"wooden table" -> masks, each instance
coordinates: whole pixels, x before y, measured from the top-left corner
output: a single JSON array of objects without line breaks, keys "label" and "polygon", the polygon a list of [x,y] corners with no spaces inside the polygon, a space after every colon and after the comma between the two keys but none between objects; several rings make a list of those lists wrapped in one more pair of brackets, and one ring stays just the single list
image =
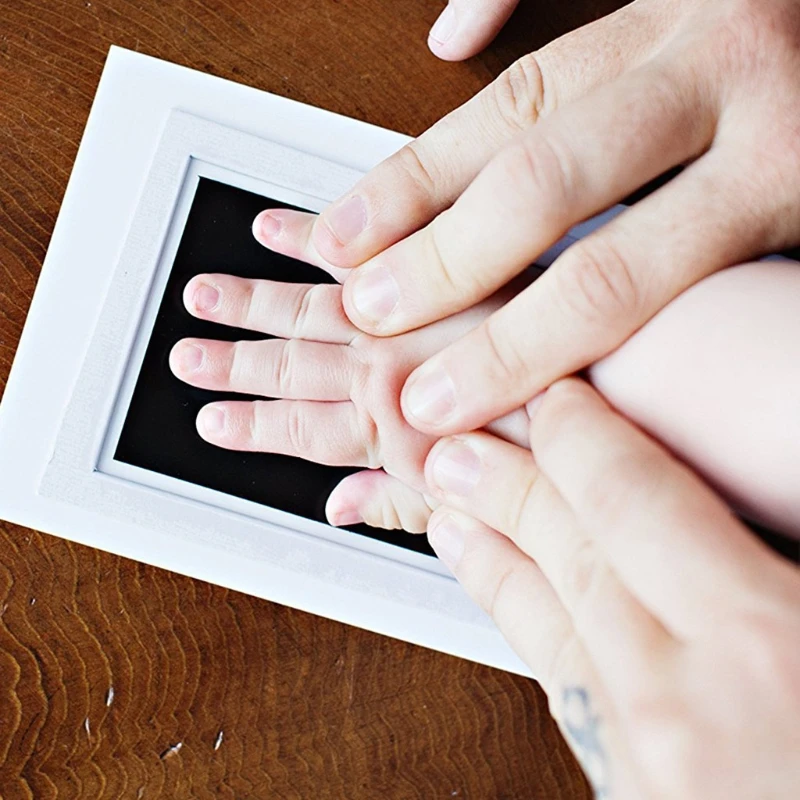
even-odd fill
[{"label": "wooden table", "polygon": [[[408,798],[588,798],[591,793],[548,714],[546,699],[535,683],[0,522],[0,795],[6,800],[21,798]],[[0,386],[4,386],[107,50],[114,43],[414,135],[484,86],[516,57],[617,4],[611,0],[543,0],[523,6],[491,50],[465,64],[443,64],[430,55],[425,45],[427,30],[441,8],[435,0],[27,0],[1,0],[0,17]]]}]

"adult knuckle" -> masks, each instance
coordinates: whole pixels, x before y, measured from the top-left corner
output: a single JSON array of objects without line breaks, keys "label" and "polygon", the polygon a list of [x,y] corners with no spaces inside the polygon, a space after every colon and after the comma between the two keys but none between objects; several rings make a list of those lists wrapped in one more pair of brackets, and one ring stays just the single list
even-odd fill
[{"label": "adult knuckle", "polygon": [[[631,740],[643,769],[643,774],[657,778],[663,793],[658,796],[686,798],[696,796],[691,787],[696,787],[696,777],[702,774],[702,760],[707,757],[707,750],[698,739],[698,731],[692,727],[696,717],[680,698],[661,692],[651,692],[628,703],[628,713],[632,734]],[[664,764],[670,765],[670,770],[664,771]]]},{"label": "adult knuckle", "polygon": [[499,618],[501,606],[505,603],[511,589],[511,585],[515,572],[513,567],[507,566],[496,577],[490,586],[489,590],[480,600],[484,609],[491,618],[495,619]]},{"label": "adult knuckle", "polygon": [[[791,93],[777,100],[770,111],[771,135],[766,139],[762,136],[757,145],[743,152],[742,167],[732,181],[734,190],[729,192],[731,207],[729,214],[731,225],[749,232],[752,240],[759,243],[765,242],[764,250],[781,250],[795,241],[798,227],[798,204],[797,185],[800,174],[800,107],[800,91],[792,86]],[[735,199],[744,196],[754,198],[745,209],[734,205]]]},{"label": "adult knuckle", "polygon": [[547,391],[547,404],[551,414],[557,415],[565,421],[572,418],[587,398],[587,385],[582,380],[575,378],[567,378],[554,382]]},{"label": "adult knuckle", "polygon": [[612,536],[614,531],[623,529],[625,521],[629,519],[632,509],[645,507],[656,508],[659,502],[660,480],[663,474],[663,466],[660,453],[634,453],[623,452],[609,460],[602,469],[596,471],[583,487],[581,502],[586,509],[590,509],[597,523]]},{"label": "adult knuckle", "polygon": [[468,281],[469,273],[460,276],[456,267],[446,256],[446,250],[441,240],[440,225],[435,223],[425,229],[425,240],[427,244],[428,256],[428,273],[437,276],[440,289],[450,296],[457,298],[469,290]]},{"label": "adult knuckle", "polygon": [[563,720],[563,689],[575,682],[575,668],[581,648],[579,641],[574,634],[570,634],[560,639],[540,668],[540,678],[544,686],[548,688],[549,706],[551,713],[556,720]]},{"label": "adult knuckle", "polygon": [[729,629],[728,637],[732,644],[732,650],[738,653],[754,685],[770,685],[776,695],[782,695],[786,703],[795,708],[800,708],[800,650],[794,644],[800,636],[800,627],[792,613],[788,622],[775,613],[762,612],[747,614],[737,617]]},{"label": "adult knuckle", "polygon": [[649,777],[644,780],[653,787],[658,786],[657,797],[682,798],[704,798],[713,796],[716,786],[709,781],[708,758],[708,741],[718,733],[718,725],[705,719],[702,710],[699,714],[696,701],[668,691],[641,693],[633,703],[628,702],[627,716],[634,756],[641,766],[641,774]]},{"label": "adult knuckle", "polygon": [[776,66],[781,63],[783,54],[796,53],[800,39],[800,7],[797,3],[786,0],[775,2],[764,2],[760,0],[733,0],[728,3],[721,20],[709,42],[709,54],[717,65],[720,76],[745,76],[763,80],[765,74],[775,74]]},{"label": "adult knuckle", "polygon": [[[686,133],[690,132],[692,125],[704,119],[704,115],[699,114],[695,103],[690,101],[692,84],[683,73],[677,73],[670,64],[652,62],[632,76],[628,91],[628,99],[625,107],[626,123],[625,121],[624,141],[634,148],[637,142],[662,138],[660,132],[664,125],[664,120],[680,120]],[[687,141],[695,138],[687,135]],[[702,121],[703,128],[708,127]]]},{"label": "adult knuckle", "polygon": [[526,476],[514,499],[510,502],[506,515],[507,522],[503,527],[502,532],[517,543],[528,529],[527,521],[537,500],[537,494],[541,485],[538,472],[533,471],[530,475]]},{"label": "adult knuckle", "polygon": [[580,410],[585,397],[586,388],[582,381],[570,377],[552,384],[547,390],[542,408],[537,414],[536,421],[531,434],[531,445],[535,454],[540,457],[546,453],[550,447],[560,441],[562,432],[569,426],[580,420]]},{"label": "adult knuckle", "polygon": [[491,282],[489,271],[482,270],[480,265],[472,265],[452,253],[453,249],[452,243],[463,236],[463,221],[454,217],[452,210],[447,210],[422,231],[426,268],[424,275],[428,291],[433,296],[447,298],[447,303],[451,304],[463,299],[478,300],[491,293],[495,288]]},{"label": "adult knuckle", "polygon": [[[781,113],[778,109],[773,121],[773,135],[743,154],[741,171],[730,180],[730,187],[726,193],[730,198],[726,207],[727,215],[721,222],[730,236],[740,237],[753,251],[778,252],[795,244],[800,217],[800,206],[796,187],[800,173],[800,138],[796,135],[800,127],[800,117],[796,109]],[[744,207],[735,199],[747,196],[753,200]],[[796,117],[790,121],[789,115]]]},{"label": "adult knuckle", "polygon": [[521,337],[508,336],[495,316],[489,316],[479,329],[483,336],[487,352],[488,362],[491,366],[492,372],[499,381],[506,385],[514,385],[527,373],[527,360],[524,352],[520,348],[522,344]]},{"label": "adult knuckle", "polygon": [[574,318],[596,330],[613,332],[617,322],[627,320],[638,321],[642,306],[642,294],[629,259],[608,236],[595,236],[581,241],[570,247],[555,266],[556,291],[558,298]]},{"label": "adult knuckle", "polygon": [[506,148],[500,156],[503,184],[509,187],[508,202],[512,204],[517,203],[520,214],[529,214],[532,207],[557,221],[570,210],[570,187],[574,185],[576,169],[574,158],[568,150],[551,135],[532,135],[518,139]]},{"label": "adult knuckle", "polygon": [[600,556],[596,545],[589,539],[581,539],[572,549],[561,568],[560,588],[567,605],[575,611],[581,608],[590,596],[603,571],[603,562]]},{"label": "adult knuckle", "polygon": [[730,28],[737,34],[739,40],[748,44],[748,50],[760,50],[767,44],[766,39],[773,45],[789,41],[795,48],[800,37],[800,9],[794,0],[781,0],[765,3],[760,0],[736,0],[731,5],[731,10],[728,20]]},{"label": "adult knuckle", "polygon": [[548,107],[552,105],[544,74],[537,54],[530,53],[517,60],[497,78],[492,87],[492,95],[499,118],[513,129],[524,129],[538,121]]},{"label": "adult knuckle", "polygon": [[391,167],[397,174],[398,182],[406,191],[406,201],[413,205],[415,201],[422,207],[426,207],[429,203],[429,198],[436,194],[439,181],[438,170],[433,161],[428,157],[426,149],[420,144],[418,139],[402,147],[390,160]]}]

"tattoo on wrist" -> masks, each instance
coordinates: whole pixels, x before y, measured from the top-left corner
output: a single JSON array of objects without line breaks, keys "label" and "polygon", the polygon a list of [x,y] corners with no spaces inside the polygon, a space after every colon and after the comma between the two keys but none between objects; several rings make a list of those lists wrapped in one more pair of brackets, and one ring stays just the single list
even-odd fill
[{"label": "tattoo on wrist", "polygon": [[594,790],[596,800],[610,800],[611,796],[607,753],[602,740],[602,720],[592,707],[591,695],[585,687],[577,686],[568,686],[562,692],[562,726],[569,740],[574,753]]}]

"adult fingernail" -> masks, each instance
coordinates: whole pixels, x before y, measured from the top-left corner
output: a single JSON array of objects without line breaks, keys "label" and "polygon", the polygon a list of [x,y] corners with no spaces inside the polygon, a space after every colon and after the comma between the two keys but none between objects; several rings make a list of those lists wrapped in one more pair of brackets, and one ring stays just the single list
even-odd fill
[{"label": "adult fingernail", "polygon": [[215,287],[205,283],[200,283],[195,288],[192,299],[194,307],[197,311],[208,313],[213,311],[218,307],[220,300],[220,291]]},{"label": "adult fingernail", "polygon": [[198,419],[199,426],[205,434],[213,436],[221,434],[225,427],[225,412],[220,408],[216,406],[205,406],[200,412]]},{"label": "adult fingernail", "polygon": [[434,369],[413,378],[406,386],[403,399],[403,405],[408,415],[425,424],[437,425],[443,422],[452,414],[456,407],[455,387],[449,375],[442,369]]},{"label": "adult fingernail", "polygon": [[177,356],[178,364],[182,372],[188,373],[195,372],[201,368],[205,359],[205,351],[201,346],[184,344],[179,348]]},{"label": "adult fingernail", "polygon": [[357,237],[365,228],[367,219],[366,208],[364,201],[359,195],[354,195],[341,203],[331,206],[323,215],[325,221],[330,230],[341,245],[347,245]]},{"label": "adult fingernail", "polygon": [[353,283],[351,296],[353,305],[360,316],[367,320],[374,322],[379,322],[387,318],[399,303],[399,288],[390,270],[386,267],[378,266],[363,271],[357,270],[352,279]]},{"label": "adult fingernail", "polygon": [[336,512],[331,515],[330,524],[336,527],[341,527],[358,524],[364,521],[362,516],[357,509],[343,509],[337,512]]},{"label": "adult fingernail", "polygon": [[453,572],[463,557],[465,537],[464,532],[456,522],[450,517],[445,517],[437,522],[428,534],[429,541],[440,560]]},{"label": "adult fingernail", "polygon": [[448,4],[436,21],[430,31],[429,38],[439,44],[444,44],[450,39],[455,31],[457,22],[452,6]]},{"label": "adult fingernail", "polygon": [[259,213],[254,220],[252,227],[252,231],[255,238],[262,244],[267,244],[270,239],[274,239],[280,234],[282,227],[282,223],[280,219],[272,214],[268,209]]},{"label": "adult fingernail", "polygon": [[432,451],[433,462],[430,469],[430,474],[433,484],[446,493],[462,497],[469,497],[476,488],[481,476],[481,462],[476,452],[464,442],[459,440],[451,440],[444,442]]}]

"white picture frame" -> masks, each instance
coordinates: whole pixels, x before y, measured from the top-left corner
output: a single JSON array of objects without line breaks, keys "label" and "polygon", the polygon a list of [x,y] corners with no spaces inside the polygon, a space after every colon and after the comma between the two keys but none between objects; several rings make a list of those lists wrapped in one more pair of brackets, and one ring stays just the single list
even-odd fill
[{"label": "white picture frame", "polygon": [[[472,603],[446,569],[434,558],[115,461],[112,452],[160,296],[199,176],[211,178],[317,211],[348,189],[364,173],[408,141],[399,134],[125,50],[111,48],[0,409],[0,517],[137,560],[488,665],[526,675],[529,671],[503,640],[493,623]],[[577,231],[548,258],[582,232]]]}]

